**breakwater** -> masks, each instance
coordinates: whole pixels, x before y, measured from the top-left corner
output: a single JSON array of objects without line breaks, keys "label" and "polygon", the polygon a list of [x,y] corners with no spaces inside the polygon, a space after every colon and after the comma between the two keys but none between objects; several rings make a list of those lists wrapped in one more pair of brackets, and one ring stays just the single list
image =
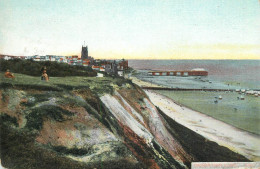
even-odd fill
[{"label": "breakwater", "polygon": [[153,90],[164,90],[179,91],[236,91],[233,89],[195,89],[179,88],[175,88],[159,87],[142,87],[142,89]]}]

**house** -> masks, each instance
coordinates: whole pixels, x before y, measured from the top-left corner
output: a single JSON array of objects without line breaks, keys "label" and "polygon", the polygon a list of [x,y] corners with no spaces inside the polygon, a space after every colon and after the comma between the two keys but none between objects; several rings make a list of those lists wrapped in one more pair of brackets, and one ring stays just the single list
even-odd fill
[{"label": "house", "polygon": [[100,66],[97,66],[93,65],[92,68],[93,70],[100,71]]},{"label": "house", "polygon": [[117,71],[118,71],[116,62],[114,61],[115,62],[111,62],[105,65],[105,72],[106,72],[111,75],[118,75]]},{"label": "house", "polygon": [[82,66],[82,62],[81,58],[77,58],[77,65]]},{"label": "house", "polygon": [[85,66],[91,66],[91,63],[89,59],[85,59],[83,60],[82,61],[82,65]]},{"label": "house", "polygon": [[49,61],[56,61],[55,57],[56,59],[56,56],[54,55],[47,55],[45,56],[49,57]]},{"label": "house", "polygon": [[100,71],[105,72],[105,68],[104,67],[100,67]]},{"label": "house", "polygon": [[129,68],[128,65],[128,60],[127,60],[121,59],[123,60],[118,61],[118,70],[127,70]]},{"label": "house", "polygon": [[4,60],[9,60],[13,58],[9,56],[4,56]]},{"label": "house", "polygon": [[45,61],[46,60],[46,56],[40,56],[40,61]]},{"label": "house", "polygon": [[37,55],[35,55],[34,57],[33,55],[33,60],[36,61],[41,61],[41,57]]}]

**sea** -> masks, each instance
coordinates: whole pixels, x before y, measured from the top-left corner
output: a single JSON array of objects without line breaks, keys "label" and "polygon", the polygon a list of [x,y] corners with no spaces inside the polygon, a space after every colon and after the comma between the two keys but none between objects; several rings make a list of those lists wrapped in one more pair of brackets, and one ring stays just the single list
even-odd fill
[{"label": "sea", "polygon": [[[198,88],[221,89],[253,89],[260,90],[260,60],[129,60],[129,66],[136,70],[135,76],[140,79],[146,81],[169,87],[184,88]],[[149,76],[147,72],[154,70],[168,71],[181,70],[191,70],[195,68],[203,68],[208,71],[208,76],[204,77],[196,77],[192,76],[188,77],[164,76]]]},{"label": "sea", "polygon": [[[260,60],[129,60],[129,66],[133,68],[134,70],[131,76],[134,76],[141,80],[153,83],[159,85],[171,88],[202,89],[232,89],[256,90],[260,91]],[[157,91],[157,92],[166,96],[187,107],[205,114],[241,129],[255,134],[260,135],[260,96],[256,97],[252,95],[248,95],[230,90],[225,92],[197,91]],[[195,69],[196,68],[202,68],[208,71],[208,76],[197,77],[197,76],[184,77],[174,76],[154,76],[148,75],[148,71],[161,70],[159,71],[190,70]],[[220,101],[219,96],[223,96]],[[243,101],[240,97],[244,97]]]}]

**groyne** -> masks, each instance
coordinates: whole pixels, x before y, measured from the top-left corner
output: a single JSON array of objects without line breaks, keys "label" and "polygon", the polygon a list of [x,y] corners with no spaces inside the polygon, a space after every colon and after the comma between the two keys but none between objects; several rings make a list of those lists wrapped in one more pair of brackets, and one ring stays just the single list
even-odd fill
[{"label": "groyne", "polygon": [[148,87],[144,86],[146,87],[141,87],[142,89],[153,90],[165,90],[180,91],[230,91],[232,92],[236,90],[234,89],[201,89],[203,88],[195,89],[179,88],[175,88],[159,87]]}]

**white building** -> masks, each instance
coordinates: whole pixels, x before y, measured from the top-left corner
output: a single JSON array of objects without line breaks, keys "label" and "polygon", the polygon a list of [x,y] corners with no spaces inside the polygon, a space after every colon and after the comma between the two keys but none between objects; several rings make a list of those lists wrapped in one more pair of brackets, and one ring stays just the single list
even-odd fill
[{"label": "white building", "polygon": [[121,70],[118,70],[118,74],[119,76],[123,76],[124,74],[125,73]]},{"label": "white building", "polygon": [[95,77],[104,77],[104,74],[102,73],[97,73],[97,76]]},{"label": "white building", "polygon": [[12,58],[8,56],[6,56],[5,55],[4,60],[10,60]]},{"label": "white building", "polygon": [[33,55],[33,60],[36,61],[41,61],[41,57],[37,55],[35,55],[34,57]]}]

